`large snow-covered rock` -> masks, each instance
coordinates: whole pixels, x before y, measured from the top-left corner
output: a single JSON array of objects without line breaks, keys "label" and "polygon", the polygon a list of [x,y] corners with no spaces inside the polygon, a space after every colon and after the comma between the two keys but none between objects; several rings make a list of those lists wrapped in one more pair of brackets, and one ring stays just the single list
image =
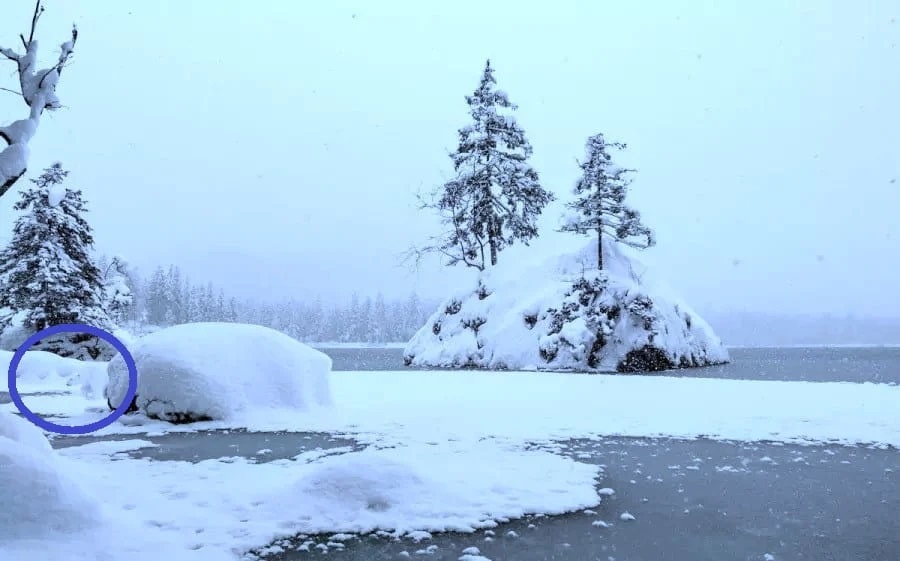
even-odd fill
[{"label": "large snow-covered rock", "polygon": [[707,323],[689,307],[660,284],[647,279],[646,269],[611,242],[604,245],[604,272],[596,271],[596,244],[590,244],[580,250],[535,266],[523,266],[514,259],[481,275],[475,289],[462,292],[447,300],[408,343],[403,353],[408,366],[635,372],[710,365],[729,361],[728,352]]},{"label": "large snow-covered rock", "polygon": [[[138,384],[134,407],[150,417],[175,422],[186,422],[202,420],[226,420],[252,409],[301,409],[330,403],[329,375],[332,363],[328,356],[305,345],[280,332],[260,326],[224,323],[193,323],[166,328],[140,338],[130,350],[137,366]],[[121,356],[117,356],[108,365],[109,382],[105,394],[111,407],[117,407],[126,396],[128,385],[128,370]]]},{"label": "large snow-covered rock", "polygon": [[83,491],[77,482],[67,473],[41,431],[26,421],[6,412],[0,412],[0,508],[0,544],[7,540],[18,539],[50,539],[62,532],[75,532],[93,525],[101,512],[98,502]]}]

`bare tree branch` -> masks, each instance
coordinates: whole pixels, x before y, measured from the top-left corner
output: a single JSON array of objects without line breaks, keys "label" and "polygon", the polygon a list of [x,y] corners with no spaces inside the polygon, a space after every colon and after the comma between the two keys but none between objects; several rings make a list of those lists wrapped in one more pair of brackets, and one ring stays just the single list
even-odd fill
[{"label": "bare tree branch", "polygon": [[[45,8],[42,5],[42,0],[36,0],[35,8],[34,13],[32,19],[30,32],[28,41],[25,44],[26,48],[33,41],[34,37],[35,30],[39,19]],[[22,37],[23,43],[25,42],[24,37]]]},{"label": "bare tree branch", "polygon": [[51,68],[38,71],[36,67],[38,43],[35,37],[39,20],[44,11],[43,0],[36,0],[27,39],[24,33],[19,36],[25,51],[20,54],[11,49],[0,47],[0,54],[17,63],[17,68],[20,88],[19,92],[6,88],[1,89],[21,96],[30,109],[30,114],[27,118],[18,120],[7,126],[0,127],[0,137],[7,142],[8,146],[0,152],[0,198],[25,174],[27,169],[28,151],[27,144],[35,133],[40,117],[45,110],[55,110],[62,106],[55,93],[58,79],[63,69],[72,56],[78,33],[73,25],[71,39],[60,45],[60,53],[57,63]]}]

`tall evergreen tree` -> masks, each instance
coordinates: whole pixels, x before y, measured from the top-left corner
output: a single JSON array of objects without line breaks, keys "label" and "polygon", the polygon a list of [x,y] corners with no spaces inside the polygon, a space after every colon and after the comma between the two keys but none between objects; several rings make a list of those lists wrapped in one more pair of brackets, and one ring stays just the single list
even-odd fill
[{"label": "tall evergreen tree", "polygon": [[516,109],[504,91],[495,89],[494,71],[488,60],[479,85],[472,95],[466,97],[473,123],[459,130],[459,146],[451,155],[456,175],[434,194],[437,200],[422,205],[438,212],[446,231],[434,241],[434,245],[412,252],[417,258],[426,252],[438,252],[446,258],[448,266],[460,263],[482,270],[497,264],[500,251],[518,241],[525,244],[538,235],[536,222],[544,208],[555,197],[540,186],[538,174],[528,163],[532,148],[523,131],[510,112]]},{"label": "tall evergreen tree", "polygon": [[379,292],[376,297],[374,305],[372,320],[372,334],[373,342],[382,343],[389,342],[388,325],[388,316],[387,309],[383,294]]},{"label": "tall evergreen tree", "polygon": [[226,307],[224,290],[220,289],[217,296],[214,313],[213,321],[220,322],[227,321],[227,311]]},{"label": "tall evergreen tree", "polygon": [[[46,169],[40,177],[31,180],[34,185],[23,190],[14,208],[25,213],[16,221],[12,240],[0,255],[0,308],[7,308],[22,319],[22,326],[33,333],[58,324],[80,323],[108,330],[114,326],[104,307],[104,288],[102,274],[91,258],[93,239],[91,228],[83,216],[87,210],[81,191],[62,186],[68,173],[58,163]],[[62,334],[42,340],[37,347],[64,356],[80,358],[97,358],[103,354],[111,354],[111,349],[96,338],[85,334]],[[12,319],[10,314],[0,320],[0,327],[8,327]]]},{"label": "tall evergreen tree", "polygon": [[147,319],[151,325],[155,325],[160,326],[165,325],[169,307],[169,302],[166,287],[166,276],[162,267],[157,267],[151,279],[147,282],[146,293]]},{"label": "tall evergreen tree", "polygon": [[130,283],[127,263],[121,257],[115,256],[103,269],[104,305],[110,317],[114,323],[121,325],[128,319],[134,304],[134,295]]},{"label": "tall evergreen tree", "polygon": [[640,212],[626,205],[625,201],[630,180],[625,175],[634,171],[614,165],[608,148],[623,149],[627,146],[621,143],[607,143],[601,133],[589,138],[586,143],[586,160],[579,165],[583,172],[574,189],[575,199],[566,205],[573,211],[565,220],[560,230],[586,234],[594,233],[597,237],[598,270],[603,270],[603,237],[607,236],[614,241],[640,249],[652,247],[655,243],[653,232],[641,222]]},{"label": "tall evergreen tree", "polygon": [[184,288],[182,284],[180,269],[172,264],[169,268],[165,284],[167,306],[165,320],[165,325],[175,325],[183,323],[186,315],[183,292]]}]

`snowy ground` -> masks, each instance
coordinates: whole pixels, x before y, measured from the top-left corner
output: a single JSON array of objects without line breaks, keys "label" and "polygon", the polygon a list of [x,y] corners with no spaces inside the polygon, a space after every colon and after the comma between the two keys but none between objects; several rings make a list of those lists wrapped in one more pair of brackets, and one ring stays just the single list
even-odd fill
[{"label": "snowy ground", "polygon": [[[330,376],[335,407],[303,413],[287,411],[248,412],[231,421],[178,427],[138,418],[106,428],[98,434],[135,433],[135,440],[91,444],[67,449],[61,459],[86,491],[100,498],[104,509],[96,530],[35,541],[0,542],[0,559],[61,558],[69,560],[230,560],[283,536],[314,532],[366,532],[380,527],[403,532],[476,529],[527,513],[563,513],[597,505],[603,481],[599,467],[526,447],[527,442],[616,435],[808,442],[859,443],[900,446],[900,387],[871,384],[787,382],[522,373],[398,371],[394,372],[335,372]],[[264,431],[285,430],[349,434],[373,446],[363,451],[310,451],[295,459],[258,464],[245,459],[209,460],[197,463],[132,460],[118,453],[147,445],[137,434],[221,428],[228,426]],[[21,382],[21,391],[28,406],[60,423],[81,424],[105,416],[105,402],[87,397],[62,375]],[[13,404],[2,404],[0,410],[14,411]]]}]

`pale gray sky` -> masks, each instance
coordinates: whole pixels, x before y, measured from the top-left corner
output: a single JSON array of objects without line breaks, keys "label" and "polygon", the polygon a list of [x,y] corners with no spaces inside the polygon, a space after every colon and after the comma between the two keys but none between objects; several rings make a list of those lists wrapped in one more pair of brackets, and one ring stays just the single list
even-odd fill
[{"label": "pale gray sky", "polygon": [[[414,192],[438,185],[448,176],[457,129],[468,122],[464,97],[476,87],[484,60],[491,57],[499,84],[520,107],[517,117],[535,147],[533,162],[545,186],[565,198],[577,176],[584,138],[599,131],[630,146],[623,162],[638,169],[631,197],[660,241],[644,258],[700,311],[747,310],[900,315],[900,125],[900,10],[894,1],[634,2],[349,2],[75,1],[50,0],[38,33],[49,61],[74,20],[81,32],[73,64],[63,75],[58,94],[67,108],[45,118],[32,145],[32,172],[60,159],[89,199],[99,250],[122,255],[146,271],[158,263],[180,263],[193,278],[213,281],[238,295],[344,298],[354,290],[402,295],[413,289],[437,297],[448,278],[434,263],[416,276],[395,266],[397,253],[432,231],[434,219],[415,210]],[[29,21],[32,0],[11,0],[5,4],[0,43],[12,46]],[[0,122],[22,117],[25,106],[11,94],[0,92]],[[0,243],[8,240],[14,195],[0,202]],[[14,67],[0,66],[2,86],[14,87]],[[555,226],[559,208],[548,210],[544,230]]]}]

